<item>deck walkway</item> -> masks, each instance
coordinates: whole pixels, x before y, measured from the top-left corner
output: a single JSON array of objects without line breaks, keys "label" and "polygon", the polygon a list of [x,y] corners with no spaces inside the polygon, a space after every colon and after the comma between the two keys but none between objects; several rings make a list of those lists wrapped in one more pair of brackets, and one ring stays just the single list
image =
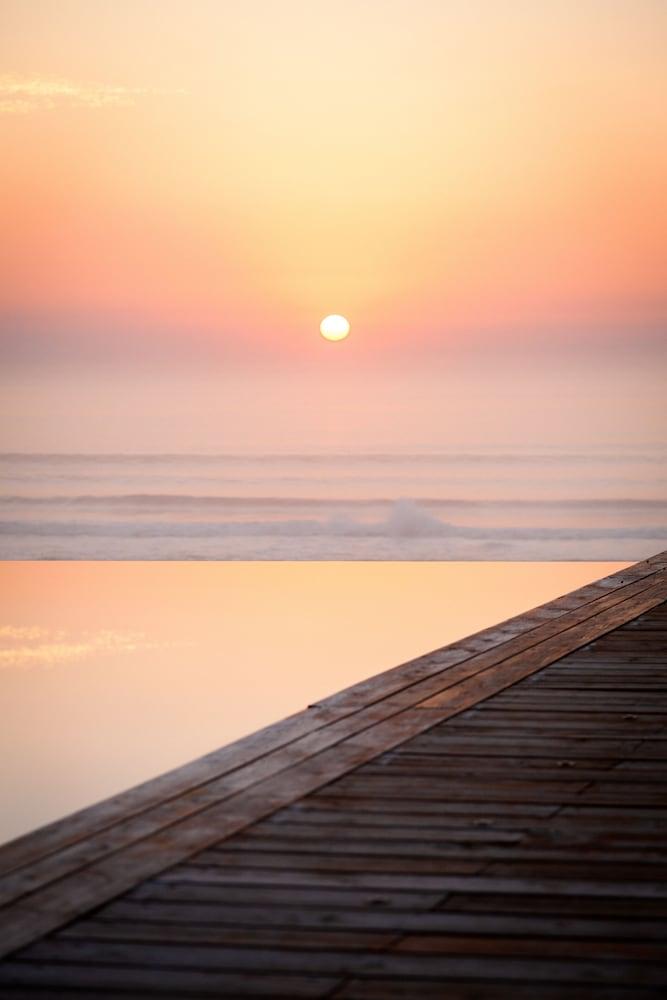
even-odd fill
[{"label": "deck walkway", "polygon": [[241,996],[356,998],[528,998],[629,999],[667,995],[667,570],[664,553],[509,621],[362,682],[246,739],[9,844],[0,850],[0,998],[105,998]]}]

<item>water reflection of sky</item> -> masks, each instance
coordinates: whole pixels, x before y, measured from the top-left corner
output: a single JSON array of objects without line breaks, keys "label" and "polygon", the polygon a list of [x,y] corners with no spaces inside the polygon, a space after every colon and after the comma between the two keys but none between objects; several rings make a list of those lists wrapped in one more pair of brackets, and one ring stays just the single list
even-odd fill
[{"label": "water reflection of sky", "polygon": [[149,639],[141,632],[119,632],[105,629],[92,632],[86,631],[76,633],[36,626],[0,626],[0,667],[50,667],[70,661],[125,654],[132,654],[149,649],[158,648],[166,644]]},{"label": "water reflection of sky", "polygon": [[309,703],[358,680],[562,594],[615,570],[620,563],[130,563],[0,562],[3,616],[0,626],[0,700],[4,709],[0,736],[0,799],[3,803],[0,840],[6,840],[176,766],[305,707]]}]

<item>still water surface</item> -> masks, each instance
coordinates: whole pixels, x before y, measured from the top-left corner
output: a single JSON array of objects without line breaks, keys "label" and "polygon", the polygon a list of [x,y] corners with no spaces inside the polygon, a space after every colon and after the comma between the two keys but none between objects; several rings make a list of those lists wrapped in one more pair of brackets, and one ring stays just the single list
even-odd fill
[{"label": "still water surface", "polygon": [[2,614],[0,621],[0,762],[0,841],[5,841],[176,766],[283,717],[332,692],[620,569],[625,563],[377,562],[255,562],[249,563],[1,562]]}]

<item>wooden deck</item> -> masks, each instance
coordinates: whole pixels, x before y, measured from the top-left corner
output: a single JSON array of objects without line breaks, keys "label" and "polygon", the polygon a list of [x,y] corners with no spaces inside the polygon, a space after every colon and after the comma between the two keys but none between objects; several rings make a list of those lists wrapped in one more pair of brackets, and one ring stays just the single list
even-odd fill
[{"label": "wooden deck", "polygon": [[667,552],[509,621],[362,682],[252,736],[0,848],[0,994],[2,998],[106,998],[240,996],[360,998],[567,998],[585,1000],[666,996],[667,984]]}]

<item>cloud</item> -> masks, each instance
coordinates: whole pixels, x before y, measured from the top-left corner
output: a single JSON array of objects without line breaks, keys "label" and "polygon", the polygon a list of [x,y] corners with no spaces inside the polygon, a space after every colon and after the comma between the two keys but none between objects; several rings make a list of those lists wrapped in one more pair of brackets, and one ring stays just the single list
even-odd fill
[{"label": "cloud", "polygon": [[95,109],[118,106],[129,106],[135,103],[138,98],[147,96],[183,94],[184,90],[172,90],[168,91],[151,88],[134,88],[116,85],[96,84],[82,84],[60,79],[29,78],[10,75],[0,76],[0,115],[21,114],[67,107]]}]

